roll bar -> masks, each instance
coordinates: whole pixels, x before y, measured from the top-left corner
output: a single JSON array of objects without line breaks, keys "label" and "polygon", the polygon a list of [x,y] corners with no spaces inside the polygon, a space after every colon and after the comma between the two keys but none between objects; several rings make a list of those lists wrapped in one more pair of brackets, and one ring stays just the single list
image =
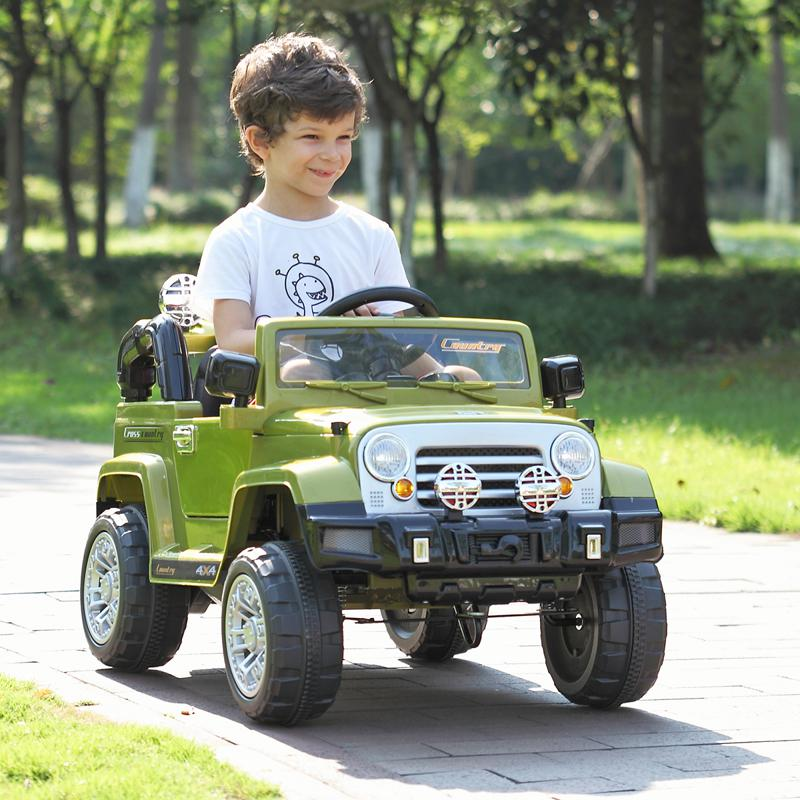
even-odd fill
[{"label": "roll bar", "polygon": [[164,401],[193,400],[192,386],[187,347],[182,330],[174,320],[165,314],[160,314],[150,320],[139,320],[122,336],[117,359],[117,382],[120,388],[122,399],[127,402],[145,401],[152,395],[152,388],[157,381]]}]

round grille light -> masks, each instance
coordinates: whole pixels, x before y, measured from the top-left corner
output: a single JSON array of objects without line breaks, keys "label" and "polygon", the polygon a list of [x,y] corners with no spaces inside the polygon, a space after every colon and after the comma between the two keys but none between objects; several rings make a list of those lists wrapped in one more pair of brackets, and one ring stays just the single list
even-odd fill
[{"label": "round grille light", "polygon": [[434,491],[439,501],[447,508],[458,511],[464,511],[475,505],[479,501],[481,490],[481,481],[473,468],[464,463],[456,462],[447,465],[440,470],[436,477],[434,484]]},{"label": "round grille light", "polygon": [[399,437],[386,433],[375,436],[367,445],[364,452],[364,460],[367,468],[374,477],[381,481],[392,482],[403,476],[408,469],[410,461],[409,453],[403,441]]},{"label": "round grille light", "polygon": [[551,448],[551,458],[553,466],[561,473],[575,480],[581,479],[590,473],[594,466],[595,460],[594,448],[587,437],[576,433],[568,432],[555,439]]},{"label": "round grille light", "polygon": [[185,331],[193,327],[201,318],[191,310],[191,295],[197,279],[194,275],[182,273],[170,276],[161,287],[159,294],[159,308],[161,312],[167,314]]},{"label": "round grille light", "polygon": [[543,514],[550,510],[561,496],[561,484],[558,477],[540,465],[534,465],[523,471],[516,480],[516,493],[517,501],[527,510],[532,513]]}]

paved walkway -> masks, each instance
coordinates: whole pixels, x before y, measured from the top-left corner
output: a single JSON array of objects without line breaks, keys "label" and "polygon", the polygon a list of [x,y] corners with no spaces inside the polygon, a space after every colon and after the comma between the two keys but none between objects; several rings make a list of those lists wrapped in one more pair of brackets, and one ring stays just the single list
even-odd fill
[{"label": "paved walkway", "polygon": [[488,798],[507,793],[515,798],[567,798],[620,792],[642,797],[800,798],[800,538],[726,533],[692,524],[667,524],[662,572],[668,598],[669,636],[666,660],[658,683],[643,700],[616,712],[598,712],[569,705],[555,691],[545,669],[534,618],[492,620],[479,649],[444,666],[418,666],[400,658],[381,626],[345,624],[345,677],[336,704],[321,719],[293,730],[252,725],[232,703],[223,670],[217,608],[192,618],[178,656],[164,668],[141,675],[118,674],[101,667],[86,651],[79,618],[78,585],[84,538],[93,519],[94,478],[109,448],[20,437],[0,437],[0,575],[0,671],[50,687],[70,702],[91,703],[96,711],[114,719],[160,725],[210,745],[220,757],[281,786],[288,800],[352,798]]}]

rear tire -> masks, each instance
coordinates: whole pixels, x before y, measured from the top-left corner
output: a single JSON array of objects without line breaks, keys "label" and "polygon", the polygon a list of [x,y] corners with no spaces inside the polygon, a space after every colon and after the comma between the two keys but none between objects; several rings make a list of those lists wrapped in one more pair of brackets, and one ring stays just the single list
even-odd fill
[{"label": "rear tire", "polygon": [[612,570],[602,575],[584,575],[577,597],[559,603],[560,621],[578,618],[579,624],[557,625],[559,618],[544,614],[540,620],[542,642],[547,668],[558,690],[573,703],[602,708],[611,708],[640,699],[655,683],[663,661],[667,632],[666,603],[658,569],[654,564],[640,563]]},{"label": "rear tire", "polygon": [[332,575],[314,570],[302,545],[275,540],[244,551],[234,560],[226,578],[222,604],[222,633],[226,672],[233,696],[244,713],[258,721],[291,725],[320,716],[334,701],[340,684],[343,652],[342,613]]},{"label": "rear tire", "polygon": [[421,607],[414,609],[402,610],[390,609],[381,611],[390,638],[403,653],[413,659],[432,662],[444,662],[479,645],[486,623],[486,619],[470,619],[465,621],[471,641],[467,642],[453,608],[435,608]]},{"label": "rear tire", "polygon": [[120,670],[136,672],[166,664],[179,649],[186,627],[192,590],[188,587],[154,584],[149,581],[149,549],[146,518],[141,507],[129,505],[119,509],[109,509],[99,516],[92,527],[85,548],[81,577],[81,615],[85,635],[92,654],[106,665]]}]

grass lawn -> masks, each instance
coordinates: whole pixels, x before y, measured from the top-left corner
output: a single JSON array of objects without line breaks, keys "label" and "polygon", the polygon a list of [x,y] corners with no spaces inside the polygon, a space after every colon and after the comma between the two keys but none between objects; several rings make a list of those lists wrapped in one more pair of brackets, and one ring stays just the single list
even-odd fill
[{"label": "grass lawn", "polygon": [[721,357],[704,357],[682,364],[588,371],[586,396],[577,403],[581,415],[595,417],[598,441],[604,456],[646,466],[663,512],[668,518],[696,520],[734,530],[774,532],[800,532],[800,429],[796,418],[800,388],[800,345],[787,344]]},{"label": "grass lawn", "polygon": [[[466,212],[453,218],[447,229],[453,267],[446,278],[430,275],[431,225],[423,220],[418,224],[419,282],[440,304],[444,313],[521,319],[533,326],[540,355],[574,351],[584,357],[588,388],[580,413],[597,418],[597,435],[606,456],[644,465],[651,475],[662,509],[668,517],[699,520],[737,530],[800,531],[800,435],[795,413],[800,380],[800,227],[747,223],[713,223],[713,235],[724,259],[706,264],[684,259],[662,262],[660,295],[652,302],[637,295],[642,265],[640,230],[634,223],[556,219],[474,220]],[[80,309],[76,319],[54,320],[44,315],[14,315],[0,329],[0,431],[108,442],[118,393],[114,377],[115,357],[120,335],[135,319],[155,313],[157,287],[170,272],[195,269],[209,225],[160,225],[141,232],[111,230],[108,266],[87,261],[77,270],[59,272],[45,251],[60,244],[57,230],[33,229],[29,238],[48,291],[59,297],[62,310]],[[35,297],[36,282],[26,287],[26,297]]]},{"label": "grass lawn", "polygon": [[211,750],[157,728],[106,722],[63,703],[50,692],[0,675],[0,797],[10,800],[60,800],[64,798],[95,798],[99,800],[172,800],[177,797],[198,800],[276,800],[282,796],[277,788],[251,778],[216,760]]}]

